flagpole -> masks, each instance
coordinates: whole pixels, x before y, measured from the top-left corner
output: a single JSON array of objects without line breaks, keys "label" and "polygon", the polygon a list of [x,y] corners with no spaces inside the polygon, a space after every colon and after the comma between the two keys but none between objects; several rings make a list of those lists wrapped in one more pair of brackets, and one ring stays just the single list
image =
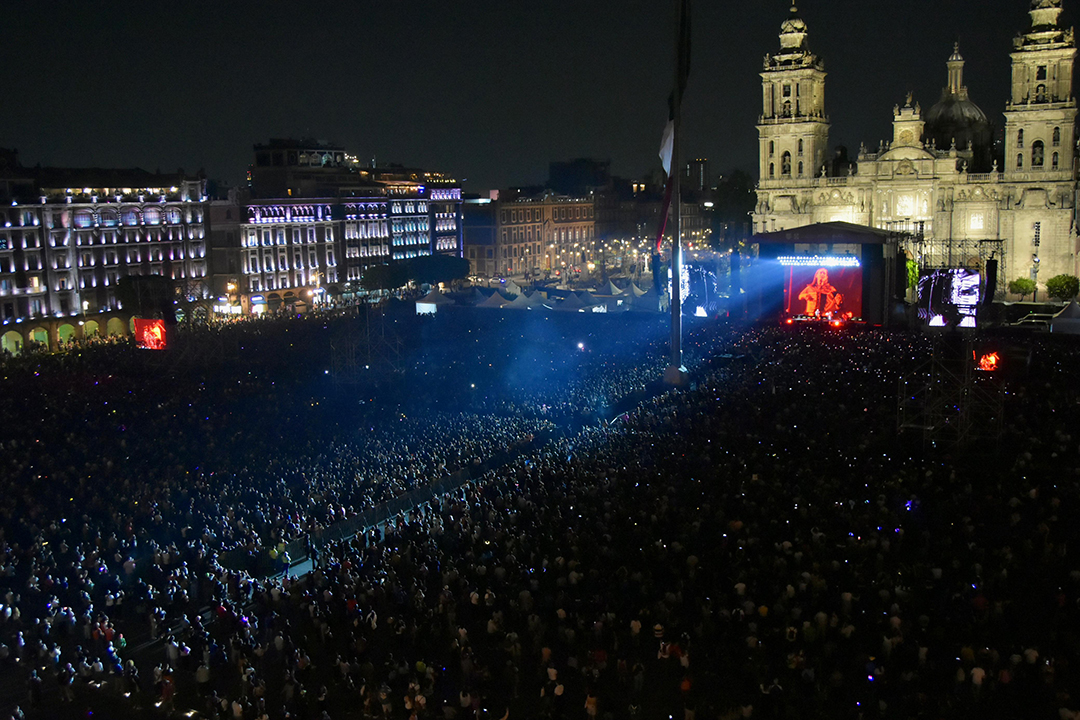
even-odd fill
[{"label": "flagpole", "polygon": [[664,374],[665,383],[672,386],[681,386],[687,383],[687,372],[682,362],[681,283],[682,266],[681,225],[681,170],[680,149],[682,88],[685,82],[684,72],[688,69],[684,55],[687,49],[683,45],[689,40],[683,35],[689,19],[683,16],[683,12],[689,12],[689,4],[682,0],[675,0],[676,16],[674,87],[674,99],[672,111],[673,137],[672,143],[671,172],[672,195],[671,212],[673,236],[671,258],[670,306],[671,314],[671,352],[670,363]]}]

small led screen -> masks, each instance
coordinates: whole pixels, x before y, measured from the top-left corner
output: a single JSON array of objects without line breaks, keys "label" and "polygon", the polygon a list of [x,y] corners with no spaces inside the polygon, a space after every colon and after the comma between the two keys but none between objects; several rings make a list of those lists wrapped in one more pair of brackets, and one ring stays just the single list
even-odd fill
[{"label": "small led screen", "polygon": [[134,325],[136,347],[141,349],[162,350],[166,348],[166,329],[163,319],[143,319],[135,318]]},{"label": "small led screen", "polygon": [[922,271],[918,286],[918,314],[921,321],[932,327],[976,327],[976,312],[980,297],[980,276],[978,272],[966,269],[932,269]]}]

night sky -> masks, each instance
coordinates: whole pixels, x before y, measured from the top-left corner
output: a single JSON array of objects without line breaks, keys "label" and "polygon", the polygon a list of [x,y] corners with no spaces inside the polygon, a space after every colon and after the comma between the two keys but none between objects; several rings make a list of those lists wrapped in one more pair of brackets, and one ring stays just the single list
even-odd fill
[{"label": "night sky", "polygon": [[[274,137],[311,137],[339,143],[362,158],[441,170],[465,181],[469,191],[544,181],[549,160],[584,156],[611,160],[613,174],[637,178],[654,168],[672,75],[673,3],[667,0],[409,1],[309,0],[302,2],[75,3],[8,2],[0,32],[0,51],[5,68],[0,146],[17,148],[24,165],[142,167],[149,170],[204,169],[213,179],[241,183],[255,143]],[[809,28],[811,47],[827,64],[826,107],[832,121],[831,144],[873,147],[890,136],[891,110],[910,90],[926,110],[936,101],[946,80],[945,61],[957,39],[966,60],[965,79],[973,98],[999,128],[1008,88],[1010,39],[1026,26],[1028,2],[1021,0],[908,0],[904,1],[806,0],[799,9]],[[756,175],[756,133],[762,56],[778,47],[777,33],[790,5],[783,0],[696,0],[693,67],[685,101],[684,153],[709,158],[714,172],[740,167]]]}]

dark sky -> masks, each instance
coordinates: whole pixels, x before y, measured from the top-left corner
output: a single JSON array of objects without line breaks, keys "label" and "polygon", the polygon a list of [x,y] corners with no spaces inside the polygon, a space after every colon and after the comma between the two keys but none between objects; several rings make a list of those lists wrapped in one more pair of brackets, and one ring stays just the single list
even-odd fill
[{"label": "dark sky", "polygon": [[[0,146],[18,148],[23,164],[204,169],[214,178],[237,184],[251,161],[251,144],[273,137],[308,136],[340,143],[359,156],[449,172],[475,190],[544,181],[549,160],[586,156],[612,160],[613,173],[636,178],[659,165],[656,157],[672,76],[673,3],[669,0],[416,0],[366,0],[160,3],[9,2],[0,31],[0,57],[6,69],[0,125]],[[856,147],[890,137],[891,108],[910,90],[927,110],[946,81],[945,60],[959,39],[972,98],[998,126],[1008,88],[1010,39],[1027,24],[1027,0],[806,0],[799,8],[809,27],[811,48],[827,63],[826,108],[832,119],[831,143]],[[756,133],[762,56],[778,47],[777,33],[790,5],[783,0],[695,0],[693,68],[685,101],[684,153],[709,158],[714,172],[740,167],[756,174]]]}]

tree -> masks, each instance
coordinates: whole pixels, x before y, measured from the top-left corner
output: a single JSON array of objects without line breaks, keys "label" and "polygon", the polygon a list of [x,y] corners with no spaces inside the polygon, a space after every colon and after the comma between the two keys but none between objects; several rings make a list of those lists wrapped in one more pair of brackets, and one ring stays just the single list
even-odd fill
[{"label": "tree", "polygon": [[913,289],[917,288],[919,279],[919,269],[917,261],[912,258],[908,258],[906,262],[907,276],[907,285],[908,289]]},{"label": "tree", "polygon": [[393,263],[370,266],[364,270],[360,283],[363,288],[368,291],[383,290],[393,290],[404,286],[409,280],[408,268],[402,263]]},{"label": "tree", "polygon": [[1047,294],[1052,298],[1062,301],[1067,301],[1073,299],[1080,291],[1080,278],[1071,275],[1061,274],[1051,278],[1046,282]]},{"label": "tree", "polygon": [[1008,283],[1008,291],[1013,294],[1018,295],[1023,299],[1026,295],[1034,293],[1036,288],[1036,284],[1032,279],[1020,277],[1013,280]]},{"label": "tree", "polygon": [[440,255],[422,256],[408,260],[408,278],[419,284],[428,284],[449,283],[466,278],[469,272],[469,260],[455,256],[438,254]]}]

